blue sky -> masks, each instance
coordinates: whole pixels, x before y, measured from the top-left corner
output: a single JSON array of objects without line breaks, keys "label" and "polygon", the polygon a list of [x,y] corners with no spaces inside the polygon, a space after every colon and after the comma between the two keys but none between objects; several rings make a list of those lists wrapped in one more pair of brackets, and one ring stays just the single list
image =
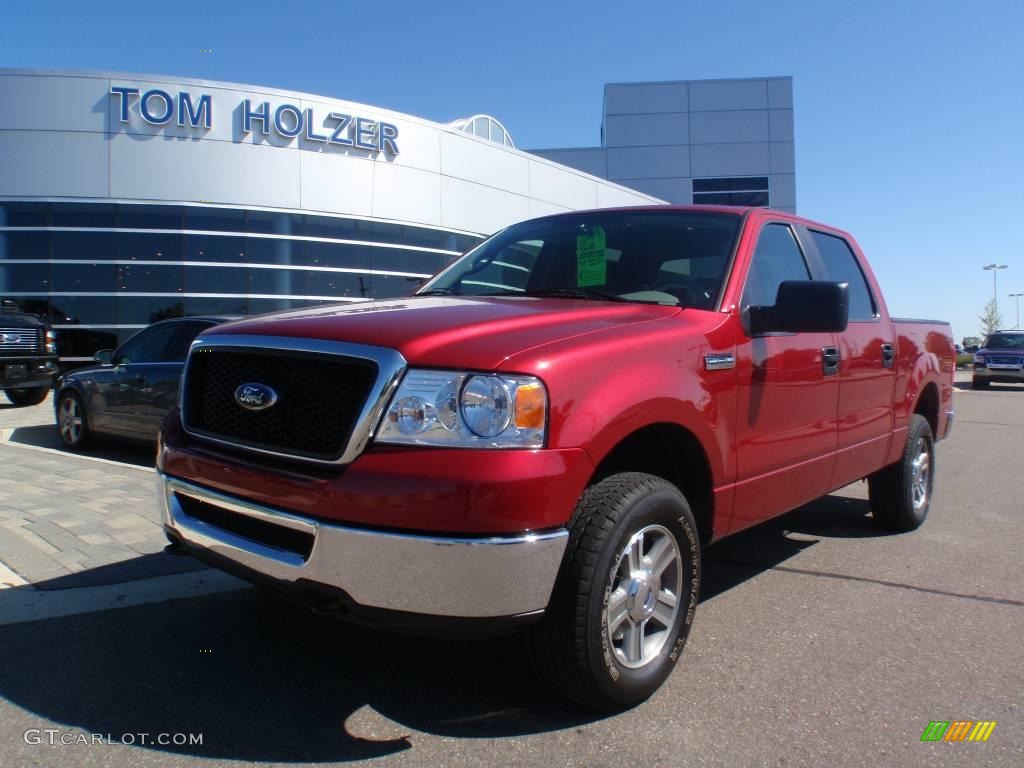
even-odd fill
[{"label": "blue sky", "polygon": [[798,212],[852,231],[868,254],[895,314],[950,319],[957,339],[978,332],[976,316],[992,296],[992,277],[980,267],[995,260],[1010,266],[999,275],[999,302],[1008,327],[1015,323],[1014,301],[1005,294],[1024,290],[1024,250],[1019,233],[1024,219],[1024,8],[1020,0],[804,2],[546,2],[273,2],[84,2],[4,3],[0,16],[0,66],[99,69],[192,76],[300,90],[377,105],[441,121],[485,111],[502,119],[521,148],[597,145],[604,82],[782,75],[794,76]]}]

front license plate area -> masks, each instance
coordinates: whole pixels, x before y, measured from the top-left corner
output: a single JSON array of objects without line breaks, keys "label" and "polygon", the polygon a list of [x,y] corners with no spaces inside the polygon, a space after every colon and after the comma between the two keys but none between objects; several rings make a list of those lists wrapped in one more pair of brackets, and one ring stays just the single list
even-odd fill
[{"label": "front license plate area", "polygon": [[8,364],[6,367],[6,376],[8,379],[23,378],[27,375],[27,366],[24,364]]}]

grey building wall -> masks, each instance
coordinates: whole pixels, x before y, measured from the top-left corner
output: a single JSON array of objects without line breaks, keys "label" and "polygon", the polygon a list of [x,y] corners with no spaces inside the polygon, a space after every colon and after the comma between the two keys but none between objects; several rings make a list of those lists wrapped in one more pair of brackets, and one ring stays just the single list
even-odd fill
[{"label": "grey building wall", "polygon": [[792,77],[609,84],[605,85],[601,146],[588,148],[535,149],[532,153],[675,203],[693,203],[693,179],[768,177],[770,207],[791,212],[796,211],[796,195]]}]

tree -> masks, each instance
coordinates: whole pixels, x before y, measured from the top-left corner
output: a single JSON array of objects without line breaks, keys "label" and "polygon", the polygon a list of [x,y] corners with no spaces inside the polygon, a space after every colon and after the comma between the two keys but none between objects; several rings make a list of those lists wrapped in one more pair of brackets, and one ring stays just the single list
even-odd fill
[{"label": "tree", "polygon": [[985,337],[1002,327],[1003,319],[998,309],[997,301],[994,299],[989,301],[986,305],[984,314],[977,317],[982,322],[982,332]]}]

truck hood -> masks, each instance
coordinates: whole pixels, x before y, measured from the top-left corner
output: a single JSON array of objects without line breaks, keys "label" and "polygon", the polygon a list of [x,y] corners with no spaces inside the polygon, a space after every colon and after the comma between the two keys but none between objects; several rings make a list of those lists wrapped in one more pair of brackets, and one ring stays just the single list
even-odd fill
[{"label": "truck hood", "polygon": [[412,297],[403,299],[321,307],[272,314],[229,323],[204,332],[201,337],[226,334],[244,334],[307,338],[358,343],[397,349],[411,365],[487,370],[496,368],[503,360],[532,348],[572,337],[599,333],[630,324],[655,321],[672,317],[682,310],[676,306],[553,298],[513,297]]}]

